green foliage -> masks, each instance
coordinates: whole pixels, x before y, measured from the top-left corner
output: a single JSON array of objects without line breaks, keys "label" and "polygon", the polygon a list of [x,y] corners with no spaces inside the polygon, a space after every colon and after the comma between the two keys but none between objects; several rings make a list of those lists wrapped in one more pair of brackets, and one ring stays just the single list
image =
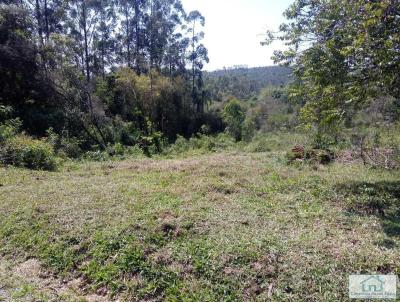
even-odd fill
[{"label": "green foliage", "polygon": [[[0,70],[5,71],[0,74],[1,105],[13,109],[13,118],[19,118],[21,129],[36,137],[45,137],[47,129],[52,128],[52,133],[47,133],[48,139],[60,155],[76,158],[81,156],[84,152],[96,148],[102,151],[117,144],[131,147],[140,146],[147,155],[159,153],[165,140],[172,143],[177,134],[189,137],[198,132],[204,123],[212,133],[221,130],[221,124],[216,115],[204,111],[209,99],[203,85],[203,64],[208,61],[207,50],[201,43],[204,34],[201,30],[205,20],[198,11],[185,13],[180,0],[153,2],[148,0],[115,2],[109,1],[101,2],[75,0],[67,2],[56,0],[39,0],[32,5],[24,0],[16,6],[14,2],[6,1],[0,7]],[[14,131],[9,122],[5,126],[0,115],[0,140],[12,136]]]},{"label": "green foliage", "polygon": [[10,119],[10,117],[12,113],[12,108],[13,107],[0,105],[0,143],[2,143],[6,140],[11,138],[17,134],[20,130],[22,123],[20,119],[18,118],[14,119]]},{"label": "green foliage", "polygon": [[227,126],[227,131],[236,141],[240,141],[242,138],[243,124],[245,120],[245,113],[239,101],[235,99],[231,99],[224,107],[222,113],[222,117]]},{"label": "green foliage", "polygon": [[72,158],[79,158],[83,153],[83,151],[81,147],[82,142],[83,141],[75,137],[62,136],[60,142],[60,147],[58,151],[61,153],[65,154],[67,157]]},{"label": "green foliage", "polygon": [[189,139],[187,139],[181,136],[178,136],[174,144],[170,145],[169,147],[164,150],[163,154],[168,155],[191,154],[203,154],[226,150],[233,149],[237,147],[235,142],[230,135],[222,133],[215,136],[199,134]]},{"label": "green foliage", "polygon": [[309,164],[313,166],[324,165],[331,164],[334,160],[334,154],[330,150],[316,149],[307,149],[300,153],[299,152],[292,150],[287,151],[285,155],[286,163],[295,166],[299,166],[303,164]]},{"label": "green foliage", "polygon": [[246,118],[243,125],[242,134],[243,141],[250,142],[253,137],[254,137],[256,130],[256,126],[255,122],[250,119]]},{"label": "green foliage", "polygon": [[82,141],[75,137],[69,137],[68,132],[63,131],[60,135],[55,132],[53,128],[49,128],[46,132],[47,138],[46,137],[47,142],[51,144],[59,156],[71,158],[75,159],[80,157],[84,153],[81,147]]},{"label": "green foliage", "polygon": [[93,161],[106,161],[110,159],[110,155],[107,152],[99,150],[94,150],[96,151],[88,151],[83,154],[83,158],[86,160]]},{"label": "green foliage", "polygon": [[50,144],[43,140],[39,140],[33,139],[25,135],[19,135],[5,141],[3,145],[0,148],[0,162],[5,165],[13,165],[19,167],[24,167],[32,169],[45,170],[54,170],[56,167],[56,161],[53,148]]},{"label": "green foliage", "polygon": [[11,119],[6,121],[2,123],[0,123],[0,143],[1,143],[13,137],[19,132],[22,125],[22,122],[18,118],[16,119]]},{"label": "green foliage", "polygon": [[108,153],[111,155],[115,155],[119,156],[124,155],[125,151],[125,150],[124,146],[120,143],[117,143],[112,146],[109,147]]},{"label": "green foliage", "polygon": [[293,131],[298,124],[299,105],[293,104],[288,100],[288,91],[287,87],[281,87],[279,88],[265,88],[256,99],[252,99],[243,103],[249,107],[247,108],[244,132],[249,125],[250,127],[250,133],[252,127],[256,131],[266,132],[287,131]]},{"label": "green foliage", "polygon": [[271,151],[271,145],[270,143],[264,136],[258,135],[244,148],[246,152],[252,152],[256,153],[261,152],[267,152]]},{"label": "green foliage", "polygon": [[9,116],[12,112],[12,107],[8,106],[0,105],[0,121],[2,121],[8,118]]},{"label": "green foliage", "polygon": [[343,129],[343,124],[346,120],[351,119],[355,112],[368,105],[371,100],[382,98],[389,101],[391,97],[398,99],[400,83],[400,64],[396,54],[400,44],[399,34],[398,30],[400,23],[398,16],[399,10],[398,1],[392,0],[375,2],[360,0],[355,1],[335,0],[326,1],[303,0],[294,2],[285,13],[289,22],[280,26],[281,32],[277,35],[269,32],[268,43],[275,39],[284,40],[290,48],[286,51],[275,52],[275,61],[292,66],[297,79],[291,86],[290,98],[305,104],[301,112],[303,125],[314,135],[316,147],[321,147],[338,142],[338,135]]}]

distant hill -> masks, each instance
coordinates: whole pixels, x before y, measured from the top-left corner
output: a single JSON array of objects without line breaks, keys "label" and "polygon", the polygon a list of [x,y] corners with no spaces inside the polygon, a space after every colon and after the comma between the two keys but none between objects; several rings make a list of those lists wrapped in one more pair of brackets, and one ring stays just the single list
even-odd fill
[{"label": "distant hill", "polygon": [[204,77],[206,86],[211,93],[212,100],[221,100],[226,96],[232,96],[244,100],[259,94],[262,89],[266,87],[276,87],[286,85],[290,80],[291,71],[289,68],[278,66],[271,66],[267,67],[246,68],[244,67],[226,69],[209,72],[205,72]]}]

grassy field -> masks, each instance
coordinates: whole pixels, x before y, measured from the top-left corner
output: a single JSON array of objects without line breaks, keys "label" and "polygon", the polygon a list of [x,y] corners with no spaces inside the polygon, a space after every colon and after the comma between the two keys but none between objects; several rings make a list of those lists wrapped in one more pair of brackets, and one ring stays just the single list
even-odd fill
[{"label": "grassy field", "polygon": [[316,166],[304,165],[288,166],[281,152],[252,153],[226,152],[168,159],[134,159],[114,162],[67,164],[59,172],[42,172],[11,168],[0,168],[0,301],[297,301],[348,301],[348,275],[354,273],[400,273],[400,173],[369,169],[356,163]]}]

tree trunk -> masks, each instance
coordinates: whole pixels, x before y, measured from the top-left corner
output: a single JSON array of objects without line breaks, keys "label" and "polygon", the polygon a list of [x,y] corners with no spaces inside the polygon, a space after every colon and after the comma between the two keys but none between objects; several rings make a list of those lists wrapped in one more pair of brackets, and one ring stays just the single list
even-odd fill
[{"label": "tree trunk", "polygon": [[140,57],[139,59],[140,53],[140,12],[139,1],[137,0],[135,1],[134,2],[135,8],[134,6],[135,13],[135,36],[136,40],[135,59],[135,66],[137,74],[140,75],[141,72],[140,67]]},{"label": "tree trunk", "polygon": [[197,105],[196,108],[197,112],[199,111],[198,104],[196,104],[195,87],[195,55],[194,57],[195,51],[195,21],[193,21],[192,36],[192,101],[194,105]]},{"label": "tree trunk", "polygon": [[45,29],[46,33],[45,34],[46,38],[46,42],[49,42],[49,37],[50,33],[49,24],[48,7],[48,5],[47,0],[44,0],[44,7],[45,23]]},{"label": "tree trunk", "polygon": [[89,53],[88,39],[87,24],[87,13],[85,1],[82,1],[82,17],[83,25],[82,23],[84,34],[84,45],[85,59],[86,75],[86,79],[88,83],[90,80],[90,72]]},{"label": "tree trunk", "polygon": [[43,32],[42,19],[40,5],[39,0],[36,0],[35,2],[36,20],[37,18],[38,31],[40,46],[42,50],[43,48],[44,43],[43,38]]},{"label": "tree trunk", "polygon": [[129,27],[129,13],[128,2],[126,2],[125,7],[125,12],[126,30],[126,34],[127,52],[127,66],[130,67],[131,67],[131,48],[130,50],[131,43],[131,39]]}]

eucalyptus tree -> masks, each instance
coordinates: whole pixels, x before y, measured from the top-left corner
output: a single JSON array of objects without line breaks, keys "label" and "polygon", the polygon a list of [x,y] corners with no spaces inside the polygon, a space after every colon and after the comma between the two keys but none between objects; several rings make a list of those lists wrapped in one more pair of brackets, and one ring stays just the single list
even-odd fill
[{"label": "eucalyptus tree", "polygon": [[149,11],[146,17],[145,23],[146,25],[146,51],[149,65],[149,69],[155,69],[159,71],[166,66],[166,55],[168,51],[168,47],[172,44],[174,44],[173,40],[180,37],[176,34],[184,19],[184,11],[180,0],[150,0],[149,6]]},{"label": "eucalyptus tree", "polygon": [[121,142],[142,143],[152,134],[157,135],[159,130],[172,140],[177,133],[189,135],[197,130],[199,122],[192,117],[195,110],[201,113],[204,102],[201,71],[203,63],[207,58],[207,51],[200,41],[204,35],[198,30],[204,23],[204,19],[198,12],[186,15],[180,0],[0,0],[0,69],[1,88],[0,103],[14,108],[15,115],[24,119],[23,128],[36,135],[43,135],[50,126],[61,136],[82,138],[82,145],[87,149],[93,144],[103,149],[123,136],[132,138]]},{"label": "eucalyptus tree", "polygon": [[186,22],[188,23],[187,32],[190,37],[190,45],[191,51],[189,52],[188,59],[191,64],[191,89],[192,101],[195,107],[197,112],[202,112],[204,108],[205,102],[203,86],[202,70],[204,66],[204,63],[209,61],[208,56],[208,52],[204,45],[200,42],[204,37],[204,33],[201,29],[205,24],[205,19],[199,11],[192,11],[187,15]]},{"label": "eucalyptus tree", "polygon": [[80,59],[79,66],[86,78],[86,81],[89,82],[92,75],[92,67],[95,48],[94,45],[94,37],[99,24],[101,20],[101,12],[103,9],[101,0],[69,0],[67,25],[69,26],[68,34],[72,36],[76,44],[77,55]]},{"label": "eucalyptus tree", "polygon": [[115,56],[117,42],[115,36],[115,29],[117,25],[117,17],[115,9],[117,4],[111,0],[100,0],[100,5],[96,8],[99,10],[100,18],[99,22],[96,25],[93,35],[93,43],[94,51],[93,60],[94,58],[93,67],[93,72],[98,75],[100,75],[104,78],[106,74],[107,68],[112,67],[116,60],[116,54]]}]

